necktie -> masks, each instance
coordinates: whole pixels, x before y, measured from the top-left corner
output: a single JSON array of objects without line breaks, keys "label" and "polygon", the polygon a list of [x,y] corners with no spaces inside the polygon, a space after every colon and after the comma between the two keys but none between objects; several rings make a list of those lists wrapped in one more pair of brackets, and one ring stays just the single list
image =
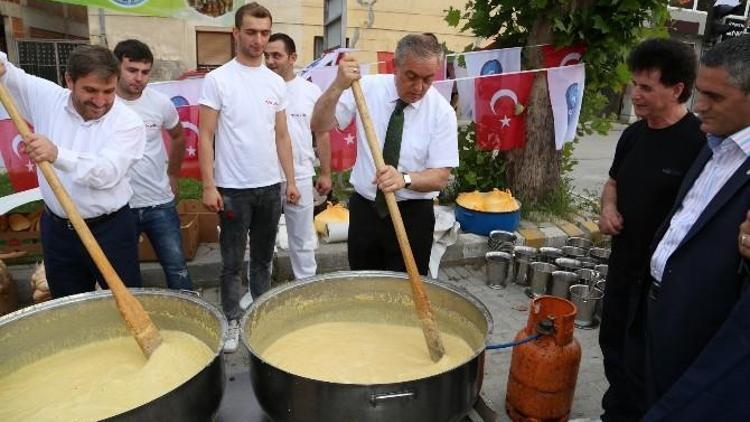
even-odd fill
[{"label": "necktie", "polygon": [[[398,99],[395,108],[390,117],[386,133],[383,149],[383,157],[385,164],[398,168],[398,166],[404,121],[404,109],[408,104],[400,99]],[[386,218],[389,213],[383,192],[378,188],[376,195],[375,202],[376,210],[380,218]]]}]

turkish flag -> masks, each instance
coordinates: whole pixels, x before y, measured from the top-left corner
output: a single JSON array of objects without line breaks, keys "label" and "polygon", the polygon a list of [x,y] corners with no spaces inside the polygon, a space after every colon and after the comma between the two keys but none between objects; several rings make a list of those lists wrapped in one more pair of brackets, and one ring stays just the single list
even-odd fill
[{"label": "turkish flag", "polygon": [[543,66],[546,68],[551,68],[578,64],[582,62],[582,58],[586,51],[586,44],[578,44],[571,46],[557,47],[550,45],[545,45],[541,47],[543,60]]},{"label": "turkish flag", "polygon": [[5,120],[0,120],[0,152],[12,186],[15,192],[19,192],[38,187],[38,181],[37,177],[36,166],[26,153],[22,139],[11,120],[7,119]]},{"label": "turkish flag", "polygon": [[357,156],[357,132],[356,119],[352,119],[352,122],[344,129],[335,128],[330,131],[331,157],[331,169],[338,172],[345,171],[353,167]]},{"label": "turkish flag", "polygon": [[536,72],[519,73],[495,75],[475,78],[475,89],[476,137],[479,150],[509,150],[515,148],[521,148],[525,145],[526,133],[525,116],[532,85]]},{"label": "turkish flag", "polygon": [[[198,159],[199,109],[198,104],[189,106],[177,107],[179,117],[184,129],[185,141],[185,153],[181,168],[180,175],[181,178],[191,178],[201,180],[200,169]],[[162,132],[163,140],[167,151],[171,151],[171,138],[166,130]]]}]

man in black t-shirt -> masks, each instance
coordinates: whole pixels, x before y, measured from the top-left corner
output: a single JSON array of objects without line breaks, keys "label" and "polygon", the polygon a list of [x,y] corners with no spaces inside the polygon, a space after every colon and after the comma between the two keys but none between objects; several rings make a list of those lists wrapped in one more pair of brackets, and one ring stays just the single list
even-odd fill
[{"label": "man in black t-shirt", "polygon": [[684,176],[705,142],[705,135],[700,131],[700,120],[687,110],[685,104],[691,93],[697,72],[697,60],[693,49],[681,41],[666,39],[649,39],[637,46],[629,55],[628,64],[633,76],[632,99],[636,114],[642,119],[629,126],[619,139],[608,180],[603,188],[599,226],[602,233],[612,235],[613,239],[600,328],[600,346],[603,352],[605,373],[610,385],[602,400],[603,421],[636,421],[642,417],[646,409],[642,363],[644,348],[626,335],[638,298],[638,284],[648,267],[649,247],[656,231],[670,211]]}]

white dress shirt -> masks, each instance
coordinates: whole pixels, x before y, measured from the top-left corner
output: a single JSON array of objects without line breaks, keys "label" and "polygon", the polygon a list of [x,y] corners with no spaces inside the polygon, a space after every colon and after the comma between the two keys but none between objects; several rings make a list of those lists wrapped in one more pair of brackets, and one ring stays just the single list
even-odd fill
[{"label": "white dress shirt", "polygon": [[[420,101],[408,105],[404,110],[404,123],[398,168],[402,173],[417,172],[434,168],[453,168],[459,165],[457,134],[457,122],[455,112],[447,101],[433,86]],[[366,75],[360,81],[373,125],[382,149],[389,120],[399,97],[396,88],[394,75]],[[377,188],[373,182],[375,178],[375,167],[361,120],[357,118],[357,159],[352,171],[350,181],[357,193],[370,200],[375,200]],[[350,88],[341,96],[336,109],[336,119],[340,128],[347,127],[356,113],[356,105]],[[397,200],[414,199],[431,199],[437,196],[439,192],[419,192],[408,189],[401,189],[395,192]]]},{"label": "white dress shirt", "polygon": [[[71,196],[83,218],[92,218],[113,212],[128,204],[132,191],[127,173],[131,166],[142,157],[145,143],[145,128],[142,120],[117,98],[109,112],[99,119],[85,121],[73,106],[70,91],[50,81],[30,75],[8,62],[5,54],[0,52],[0,60],[5,64],[6,72],[0,80],[5,83],[21,114],[34,127],[34,132],[46,136],[58,147],[58,156],[53,165],[62,184]],[[39,185],[45,205],[56,215],[66,218],[66,214],[58,202],[42,174],[38,172]]]},{"label": "white dress shirt", "polygon": [[719,191],[750,155],[750,126],[724,139],[709,134],[707,140],[713,154],[684,198],[680,207],[675,213],[670,221],[670,226],[662,238],[651,258],[650,265],[650,273],[657,282],[661,282],[667,262],[704,210]]}]

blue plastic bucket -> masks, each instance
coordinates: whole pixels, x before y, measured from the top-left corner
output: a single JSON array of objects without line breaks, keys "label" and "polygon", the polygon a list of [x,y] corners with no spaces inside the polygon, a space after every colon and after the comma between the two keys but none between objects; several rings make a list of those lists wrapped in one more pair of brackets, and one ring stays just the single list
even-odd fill
[{"label": "blue plastic bucket", "polygon": [[484,236],[488,236],[491,230],[503,230],[511,232],[515,231],[519,224],[520,220],[520,208],[514,211],[506,212],[485,212],[468,209],[456,204],[455,211],[456,220],[460,223],[461,227],[464,232],[468,232]]}]

